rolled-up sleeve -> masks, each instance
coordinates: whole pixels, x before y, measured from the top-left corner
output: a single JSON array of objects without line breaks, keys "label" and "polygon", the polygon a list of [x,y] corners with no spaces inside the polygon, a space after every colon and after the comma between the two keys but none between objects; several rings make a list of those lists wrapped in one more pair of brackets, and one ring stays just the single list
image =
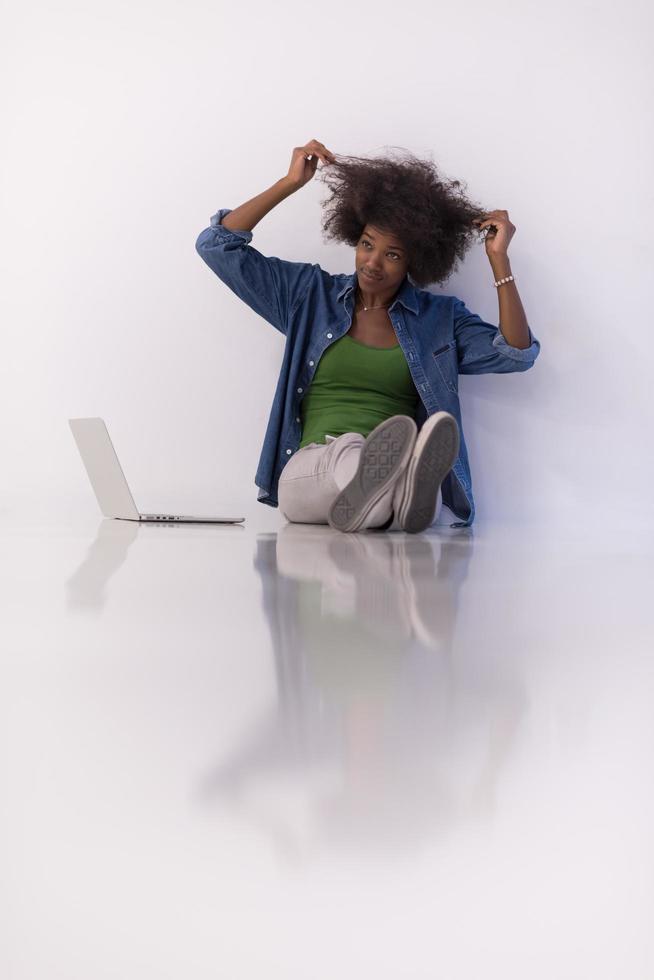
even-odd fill
[{"label": "rolled-up sleeve", "polygon": [[226,228],[222,225],[222,220],[233,209],[223,208],[211,217],[210,226],[201,232],[196,241],[196,250],[203,260],[223,283],[252,309],[283,334],[287,333],[289,322],[293,312],[301,302],[307,290],[316,265],[308,263],[286,261],[273,256],[265,256],[250,244],[252,240],[252,232],[248,230],[239,231]]},{"label": "rolled-up sleeve", "polygon": [[540,344],[529,327],[530,346],[523,349],[512,346],[506,340],[497,326],[485,321],[477,314],[471,312],[459,298],[453,297],[454,334],[456,339],[459,374],[507,373],[527,370],[533,365],[540,351]]}]

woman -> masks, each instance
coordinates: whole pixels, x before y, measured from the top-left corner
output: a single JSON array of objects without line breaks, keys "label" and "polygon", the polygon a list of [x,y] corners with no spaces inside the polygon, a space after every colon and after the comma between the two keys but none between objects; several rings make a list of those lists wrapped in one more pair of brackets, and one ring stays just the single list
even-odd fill
[{"label": "woman", "polygon": [[[451,527],[467,526],[473,523],[475,509],[458,397],[458,374],[523,371],[532,366],[541,348],[528,326],[508,261],[507,246],[515,230],[505,210],[486,212],[459,192],[460,182],[444,180],[430,161],[338,157],[315,139],[293,150],[288,175],[235,210],[221,208],[197,239],[196,250],[218,277],[249,306],[286,336],[285,352],[256,477],[260,501],[279,507],[290,522],[329,524],[343,532],[378,527],[418,533],[432,524],[443,501],[460,520]],[[306,184],[314,176],[319,161],[332,193],[323,227],[330,237],[356,247],[354,274],[331,275],[317,265],[264,256],[250,245],[253,227],[276,205]],[[447,280],[471,243],[476,229],[483,236],[499,297],[499,328],[471,313],[457,297],[434,294],[421,287]]]}]

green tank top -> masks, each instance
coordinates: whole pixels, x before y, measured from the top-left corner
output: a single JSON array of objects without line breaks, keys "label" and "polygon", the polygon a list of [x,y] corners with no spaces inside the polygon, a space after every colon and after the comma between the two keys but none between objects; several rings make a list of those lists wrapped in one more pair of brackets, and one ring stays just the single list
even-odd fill
[{"label": "green tank top", "polygon": [[312,381],[301,403],[302,434],[300,448],[313,442],[324,443],[326,434],[338,436],[347,432],[357,432],[365,436],[383,420],[398,413],[414,417],[418,396],[402,347],[398,344],[391,348],[378,348],[365,345],[346,334],[331,345],[322,355]]}]

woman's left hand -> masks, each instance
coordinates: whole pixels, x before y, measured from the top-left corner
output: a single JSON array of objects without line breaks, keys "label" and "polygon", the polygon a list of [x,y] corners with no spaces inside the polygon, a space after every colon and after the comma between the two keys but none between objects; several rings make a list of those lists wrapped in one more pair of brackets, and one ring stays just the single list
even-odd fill
[{"label": "woman's left hand", "polygon": [[488,213],[479,219],[474,219],[473,223],[481,231],[485,226],[489,228],[484,239],[486,252],[489,257],[494,257],[507,254],[508,245],[516,229],[509,219],[507,210],[495,210]]}]

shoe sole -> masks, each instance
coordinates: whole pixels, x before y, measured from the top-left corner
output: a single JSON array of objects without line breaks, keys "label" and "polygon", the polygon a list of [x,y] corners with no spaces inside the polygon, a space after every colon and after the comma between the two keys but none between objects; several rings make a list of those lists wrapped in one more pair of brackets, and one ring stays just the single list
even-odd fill
[{"label": "shoe sole", "polygon": [[433,521],[439,489],[443,480],[452,467],[458,455],[460,442],[458,425],[455,418],[449,413],[436,413],[436,421],[430,425],[428,429],[418,434],[412,456],[408,466],[405,494],[406,502],[397,516],[401,529],[409,533],[417,533],[426,529]]},{"label": "shoe sole", "polygon": [[407,416],[394,416],[378,425],[368,436],[363,445],[357,470],[350,482],[339,494],[330,506],[327,517],[330,527],[347,532],[359,528],[381,496],[396,481],[411,457],[417,431],[414,420]]}]

